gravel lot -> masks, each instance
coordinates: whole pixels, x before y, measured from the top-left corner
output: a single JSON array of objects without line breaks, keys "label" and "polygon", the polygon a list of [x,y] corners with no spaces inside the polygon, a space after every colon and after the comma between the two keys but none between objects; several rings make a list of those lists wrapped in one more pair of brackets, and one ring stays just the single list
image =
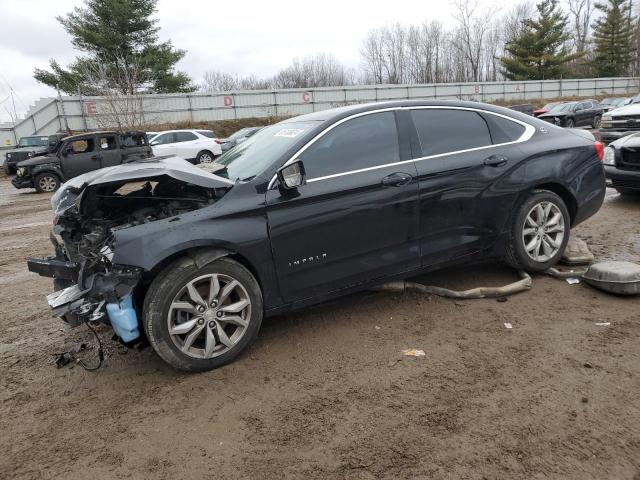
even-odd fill
[{"label": "gravel lot", "polygon": [[[159,360],[151,349],[130,352],[112,343],[108,329],[99,330],[109,349],[105,368],[89,373],[78,366],[55,369],[52,356],[82,341],[93,345],[93,338],[85,328],[71,330],[51,317],[44,295],[51,290],[51,281],[26,272],[25,257],[49,255],[50,196],[14,190],[6,178],[0,178],[0,287],[2,291],[0,339],[0,479],[74,478],[351,478],[472,478],[640,479],[640,300],[609,296],[587,287],[536,275],[533,289],[501,303],[491,300],[456,301],[413,294],[364,293],[266,321],[255,345],[234,364],[206,374],[188,375],[174,371]],[[576,229],[599,259],[625,259],[640,263],[640,200],[625,199],[611,191],[600,213]],[[457,288],[508,283],[516,276],[497,264],[438,272],[420,281]],[[402,349],[424,349],[426,357],[403,357]],[[594,325],[603,321],[612,323],[607,327]]]}]

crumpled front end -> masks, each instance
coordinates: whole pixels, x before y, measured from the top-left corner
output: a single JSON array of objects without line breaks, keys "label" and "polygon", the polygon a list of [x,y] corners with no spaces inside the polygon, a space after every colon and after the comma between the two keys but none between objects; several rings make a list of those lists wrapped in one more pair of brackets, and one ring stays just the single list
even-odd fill
[{"label": "crumpled front end", "polygon": [[74,179],[63,186],[52,199],[54,217],[51,238],[55,254],[45,259],[31,258],[27,261],[29,270],[40,275],[53,278],[56,291],[48,296],[47,300],[54,313],[72,326],[99,321],[109,324],[124,343],[135,343],[141,336],[138,318],[140,308],[136,295],[145,282],[145,273],[142,268],[113,263],[114,253],[118,248],[114,234],[120,230],[181,215],[213,204],[232,186],[231,182],[206,172],[183,161],[173,158],[111,168]]}]

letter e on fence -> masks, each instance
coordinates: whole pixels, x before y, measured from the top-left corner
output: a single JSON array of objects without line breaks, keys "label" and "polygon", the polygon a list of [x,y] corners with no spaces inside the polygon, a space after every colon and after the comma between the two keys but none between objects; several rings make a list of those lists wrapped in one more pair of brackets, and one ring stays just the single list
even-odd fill
[{"label": "letter e on fence", "polygon": [[233,97],[231,96],[224,96],[223,98],[223,102],[225,107],[233,107]]},{"label": "letter e on fence", "polygon": [[86,101],[85,103],[84,101],[84,106],[85,114],[88,115],[97,115],[98,113],[97,103],[94,101]]}]

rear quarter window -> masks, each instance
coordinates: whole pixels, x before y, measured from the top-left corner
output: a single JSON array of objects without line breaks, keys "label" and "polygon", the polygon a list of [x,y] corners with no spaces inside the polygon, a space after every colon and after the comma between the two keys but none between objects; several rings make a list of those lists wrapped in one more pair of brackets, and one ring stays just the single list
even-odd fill
[{"label": "rear quarter window", "polygon": [[207,130],[203,130],[201,131],[197,131],[199,134],[208,138],[215,138],[215,135],[213,131]]},{"label": "rear quarter window", "polygon": [[490,130],[486,120],[478,113],[474,111],[449,109],[419,109],[410,111],[418,135],[422,151],[422,156],[429,156],[448,153],[492,145]]},{"label": "rear quarter window", "polygon": [[499,144],[517,141],[525,133],[525,126],[508,119],[489,114],[482,114],[489,126],[493,144]]}]

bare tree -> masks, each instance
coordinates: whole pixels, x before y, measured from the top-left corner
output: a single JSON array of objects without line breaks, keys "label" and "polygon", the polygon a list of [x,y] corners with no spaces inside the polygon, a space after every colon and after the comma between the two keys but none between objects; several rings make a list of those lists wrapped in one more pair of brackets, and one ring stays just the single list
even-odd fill
[{"label": "bare tree", "polygon": [[331,54],[320,53],[300,59],[294,59],[292,65],[282,70],[275,75],[272,82],[275,88],[304,88],[334,86],[350,85],[354,83],[354,72],[343,65]]},{"label": "bare tree", "polygon": [[585,51],[587,44],[588,37],[590,32],[590,27],[595,5],[592,0],[568,0],[568,4],[573,26],[573,34],[574,48],[576,53],[581,53]]},{"label": "bare tree", "polygon": [[470,79],[474,81],[481,81],[481,61],[485,38],[488,29],[487,14],[480,15],[478,11],[478,0],[456,0],[455,6],[456,10],[454,17],[458,23],[453,42],[455,47],[460,51],[467,63],[470,72]]},{"label": "bare tree", "polygon": [[214,70],[206,71],[203,77],[203,81],[200,87],[200,90],[206,92],[223,92],[238,89],[241,80],[236,76]]}]

